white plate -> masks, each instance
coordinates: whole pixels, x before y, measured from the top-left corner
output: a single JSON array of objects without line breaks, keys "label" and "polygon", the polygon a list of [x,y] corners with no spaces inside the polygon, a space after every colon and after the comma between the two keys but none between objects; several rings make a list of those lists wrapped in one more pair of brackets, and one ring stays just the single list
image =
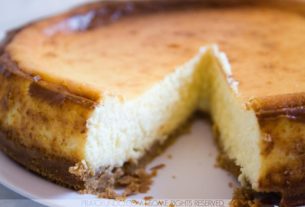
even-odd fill
[{"label": "white plate", "polygon": [[[227,200],[231,198],[232,194],[232,189],[228,184],[236,181],[224,171],[215,167],[215,161],[217,153],[211,133],[211,128],[207,121],[203,120],[195,121],[189,134],[183,135],[160,156],[155,159],[148,167],[149,168],[161,164],[165,164],[164,168],[160,170],[150,190],[146,195],[142,194],[129,198],[132,200],[137,199],[142,199],[146,196],[151,196],[155,199],[174,199],[178,200],[187,199],[214,199]],[[30,198],[48,206],[71,206],[71,202],[75,206],[84,206],[84,202],[94,201],[95,197],[91,195],[82,195],[72,190],[61,187],[29,172],[21,167],[1,153],[0,156],[0,181],[2,184],[26,197]],[[109,203],[116,207],[118,204],[113,201],[98,199],[98,203]],[[168,158],[170,154],[173,158]],[[101,206],[96,204],[95,206]]]},{"label": "white plate", "polygon": [[[203,120],[198,120],[193,124],[191,133],[180,137],[175,144],[168,148],[164,154],[154,160],[149,167],[155,166],[159,164],[166,164],[165,168],[160,170],[149,192],[145,195],[138,195],[129,199],[142,199],[146,196],[152,196],[156,199],[230,199],[232,194],[232,188],[229,187],[229,183],[236,181],[223,170],[214,167],[217,153],[213,141],[211,133],[211,128],[207,121]],[[103,199],[94,200],[96,197],[89,195],[81,195],[76,192],[66,188],[61,187],[29,172],[12,161],[0,152],[0,182],[17,193],[41,203],[50,206],[107,206],[118,206],[118,203]],[[0,19],[0,32],[10,29],[33,19],[61,11],[77,4],[89,0],[33,0],[29,1],[19,0],[1,1],[0,12],[3,18]],[[199,202],[196,206],[206,205]],[[168,155],[172,155],[172,159],[168,159]],[[18,13],[18,15],[10,15],[13,13]]]}]

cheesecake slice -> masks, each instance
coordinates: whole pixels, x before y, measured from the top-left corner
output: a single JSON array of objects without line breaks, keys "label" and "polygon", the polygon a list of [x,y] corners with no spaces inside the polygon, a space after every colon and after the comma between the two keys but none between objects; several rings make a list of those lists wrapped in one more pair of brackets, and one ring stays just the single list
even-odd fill
[{"label": "cheesecake slice", "polygon": [[304,120],[305,108],[305,29],[304,4],[300,3],[295,7],[285,5],[247,2],[219,4],[197,1],[161,1],[113,2],[109,1],[86,5],[60,15],[34,22],[9,33],[0,50],[0,146],[3,151],[18,162],[33,171],[53,181],[69,187],[103,195],[116,185],[123,184],[130,175],[139,177],[142,173],[127,166],[136,166],[156,144],[162,143],[197,110],[210,113],[218,134],[217,138],[223,154],[240,169],[239,179],[242,185],[247,186],[258,192],[277,192],[282,194],[282,204],[293,205],[305,203],[305,125]]}]

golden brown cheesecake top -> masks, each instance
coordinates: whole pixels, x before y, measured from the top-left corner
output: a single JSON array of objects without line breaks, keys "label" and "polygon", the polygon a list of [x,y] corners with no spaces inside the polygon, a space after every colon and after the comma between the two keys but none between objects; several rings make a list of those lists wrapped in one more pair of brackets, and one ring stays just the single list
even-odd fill
[{"label": "golden brown cheesecake top", "polygon": [[[124,15],[128,13],[132,14],[135,7],[132,3],[122,3],[121,10],[113,10],[111,14],[102,8],[96,9],[96,5],[42,21],[29,25],[19,32],[5,49],[22,70],[50,82],[62,85],[72,92],[93,99],[100,98],[104,92],[118,95],[128,99],[137,97],[179,66],[185,63],[198,53],[200,47],[216,43],[227,55],[231,65],[234,79],[239,82],[238,91],[241,97],[246,101],[253,98],[301,92],[305,92],[305,18],[299,13],[269,7],[257,6],[215,7],[200,6],[163,10],[158,10],[154,12],[137,12],[133,15]],[[100,26],[94,26],[98,15],[103,15],[104,11],[108,16],[106,21],[100,20]]]}]

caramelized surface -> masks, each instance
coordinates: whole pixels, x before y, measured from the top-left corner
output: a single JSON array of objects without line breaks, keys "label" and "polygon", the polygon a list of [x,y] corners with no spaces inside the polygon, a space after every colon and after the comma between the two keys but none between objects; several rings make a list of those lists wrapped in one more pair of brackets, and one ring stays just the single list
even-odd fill
[{"label": "caramelized surface", "polygon": [[[197,53],[200,47],[208,44],[217,43],[223,51],[227,54],[232,67],[233,76],[239,83],[239,93],[244,100],[258,97],[300,92],[305,91],[305,63],[304,59],[305,47],[305,18],[299,14],[270,8],[255,6],[238,6],[240,7],[216,8],[203,7],[156,12],[139,15],[132,15],[102,26],[83,31],[72,31],[75,27],[79,28],[90,20],[90,11],[81,19],[67,15],[45,20],[27,27],[17,34],[6,50],[17,63],[21,69],[34,75],[39,75],[42,79],[63,85],[73,92],[94,99],[99,98],[104,93],[112,93],[128,99],[138,96],[162,79],[169,73],[186,62]],[[115,12],[111,18],[116,19]]]}]

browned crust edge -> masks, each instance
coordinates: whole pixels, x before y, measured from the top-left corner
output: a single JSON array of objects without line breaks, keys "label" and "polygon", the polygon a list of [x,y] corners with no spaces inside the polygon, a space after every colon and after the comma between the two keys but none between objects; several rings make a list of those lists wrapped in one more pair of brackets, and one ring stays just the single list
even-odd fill
[{"label": "browned crust edge", "polygon": [[62,157],[58,157],[54,155],[48,154],[42,149],[37,148],[33,147],[30,148],[23,145],[19,142],[17,138],[12,137],[9,132],[0,131],[0,149],[7,155],[18,163],[41,176],[45,177],[54,182],[64,186],[78,190],[83,188],[84,184],[78,177],[73,175],[69,173],[69,167],[76,165],[76,161],[66,159]]},{"label": "browned crust edge", "polygon": [[265,119],[277,117],[285,117],[292,120],[297,120],[304,121],[302,117],[304,117],[305,113],[305,92],[301,92],[299,93],[291,94],[287,94],[274,96],[259,98],[258,98],[251,100],[247,103],[247,107],[252,109],[255,111],[256,115],[259,119]]},{"label": "browned crust edge", "polygon": [[[0,149],[11,158],[26,168],[54,182],[67,187],[75,189],[82,189],[84,185],[82,180],[68,172],[69,167],[73,166],[80,161],[79,158],[79,154],[71,154],[70,158],[56,155],[56,153],[49,152],[38,143],[34,142],[25,144],[22,142],[23,138],[28,138],[28,140],[32,140],[31,134],[27,133],[28,136],[24,137],[19,137],[22,132],[20,127],[25,127],[29,121],[37,124],[37,128],[41,124],[46,125],[46,123],[52,124],[53,123],[52,119],[48,120],[49,117],[45,117],[44,120],[39,120],[46,114],[39,114],[40,110],[33,110],[25,105],[23,113],[28,110],[29,114],[27,116],[28,120],[24,121],[24,126],[18,126],[16,131],[14,127],[8,126],[4,127],[4,120],[0,119]],[[29,76],[16,69],[16,65],[6,57],[2,56],[0,59],[0,80],[7,82],[2,89],[6,89],[8,93],[1,94],[0,99],[0,114],[4,113],[14,106],[14,103],[19,101],[19,99],[26,99],[25,94],[20,91],[21,90],[29,85],[27,97],[36,100],[37,106],[38,107],[42,105],[49,104],[59,112],[70,106],[76,105],[84,111],[80,111],[82,116],[87,116],[94,107],[95,103],[89,100],[69,94],[64,91],[63,93],[59,92],[57,88],[45,87],[43,81],[38,83],[38,80],[33,79]],[[77,130],[84,134],[86,133],[86,129],[83,123],[77,123]],[[19,97],[9,97],[13,94]],[[21,117],[25,115],[20,115]]]},{"label": "browned crust edge", "polygon": [[76,95],[70,92],[65,88],[61,86],[47,82],[43,80],[38,76],[32,75],[33,74],[28,74],[23,71],[18,67],[17,63],[12,60],[9,54],[5,53],[0,56],[0,74],[4,76],[4,77],[8,77],[12,75],[25,79],[32,81],[34,86],[31,91],[33,95],[39,97],[44,100],[56,104],[60,104],[64,100],[68,100],[75,103],[83,106],[87,108],[94,108],[97,104],[97,102],[88,98]]}]

